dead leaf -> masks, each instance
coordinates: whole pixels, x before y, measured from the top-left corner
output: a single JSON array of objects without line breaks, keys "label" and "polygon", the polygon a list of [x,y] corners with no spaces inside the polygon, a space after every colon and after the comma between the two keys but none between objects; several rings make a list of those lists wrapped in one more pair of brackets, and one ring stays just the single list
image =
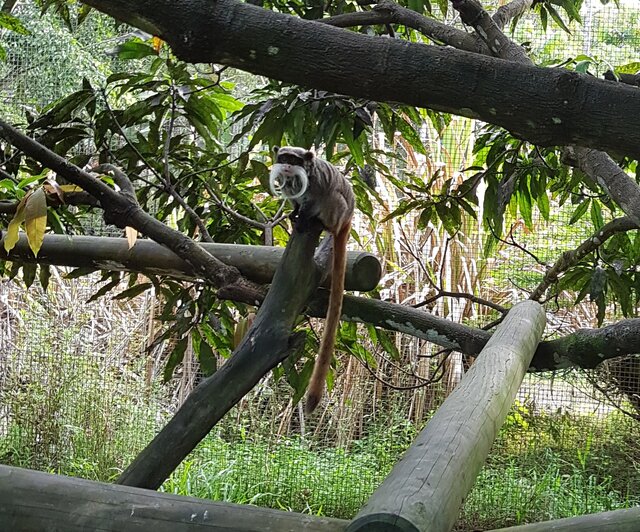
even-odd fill
[{"label": "dead leaf", "polygon": [[27,235],[29,245],[35,256],[37,256],[43,242],[46,228],[47,218],[47,209],[46,194],[44,189],[41,186],[30,194],[25,204],[24,214],[25,220],[25,228]]},{"label": "dead leaf", "polygon": [[135,244],[137,240],[138,236],[138,231],[135,229],[129,226],[128,225],[125,229],[125,233],[128,241],[129,247],[130,250]]}]

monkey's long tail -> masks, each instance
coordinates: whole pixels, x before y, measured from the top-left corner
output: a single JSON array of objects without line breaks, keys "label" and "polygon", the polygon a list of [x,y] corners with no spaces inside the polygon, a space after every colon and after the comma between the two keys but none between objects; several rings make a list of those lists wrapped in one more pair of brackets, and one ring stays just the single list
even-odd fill
[{"label": "monkey's long tail", "polygon": [[314,411],[322,397],[327,376],[333,356],[336,334],[340,321],[343,298],[346,263],[346,249],[351,227],[351,221],[349,221],[334,235],[333,252],[332,278],[330,295],[322,338],[307,392],[305,411],[308,414]]}]

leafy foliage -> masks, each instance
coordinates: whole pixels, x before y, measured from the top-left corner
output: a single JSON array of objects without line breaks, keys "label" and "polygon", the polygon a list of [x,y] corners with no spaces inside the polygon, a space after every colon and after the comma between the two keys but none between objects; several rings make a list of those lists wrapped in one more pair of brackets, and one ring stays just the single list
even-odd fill
[{"label": "leafy foliage", "polygon": [[[361,100],[319,90],[305,90],[273,80],[259,81],[213,66],[191,66],[177,60],[159,39],[137,33],[123,38],[111,24],[107,29],[90,9],[64,0],[41,0],[38,7],[49,15],[23,23],[12,17],[0,17],[0,27],[22,34],[32,27],[45,40],[44,22],[59,35],[88,27],[118,39],[111,62],[97,65],[84,55],[71,75],[82,83],[40,110],[31,109],[25,116],[29,135],[75,164],[90,169],[101,163],[113,163],[124,170],[133,183],[141,206],[162,221],[195,238],[250,244],[264,243],[264,224],[277,218],[282,204],[263,192],[268,175],[268,148],[284,143],[314,148],[351,176],[360,212],[367,216],[373,233],[396,220],[410,220],[420,231],[438,228],[451,238],[464,234],[477,221],[485,232],[485,257],[491,256],[517,225],[534,232],[557,208],[572,209],[569,225],[590,224],[596,231],[619,212],[603,194],[599,185],[564,165],[557,150],[532,146],[491,125],[476,129],[467,121],[459,137],[453,133],[456,123],[452,116],[402,105]],[[248,308],[219,301],[207,286],[158,278],[142,281],[134,274],[105,273],[94,297],[103,297],[126,285],[117,297],[128,298],[154,288],[164,304],[159,316],[165,326],[155,342],[174,341],[164,378],[169,378],[188,350],[194,350],[207,374],[216,370],[216,355],[228,356],[233,348],[233,334],[250,313]],[[38,163],[4,143],[0,156],[3,178],[0,182],[0,197],[17,202],[16,216],[6,216],[6,250],[16,242],[19,226],[24,223],[32,250],[38,253],[44,232],[43,201],[50,202],[45,221],[52,232],[81,233],[91,206],[69,206],[64,203],[65,180],[51,175]],[[556,288],[574,293],[578,302],[588,297],[597,305],[599,322],[612,303],[626,316],[634,315],[638,300],[638,278],[633,266],[640,258],[635,232],[612,237],[604,246],[564,272]],[[364,336],[394,360],[398,354],[394,340],[380,330],[344,325],[340,337],[341,348],[374,367],[374,358],[361,341]],[[275,0],[263,2],[264,7],[310,19],[367,9],[351,1],[284,2]],[[535,3],[544,30],[550,17],[563,32],[580,19],[580,0],[554,0]],[[311,358],[302,356],[275,371],[278,377],[284,376],[300,398],[310,374]],[[415,31],[395,24],[352,28],[358,32],[424,42],[428,39]],[[399,3],[419,13],[445,17],[449,10],[447,1],[407,0]],[[600,70],[606,61],[585,54],[560,63],[581,73]],[[37,267],[5,264],[8,275],[16,275],[21,267],[28,285],[36,279]],[[387,232],[372,239],[383,254],[394,245]],[[283,243],[287,237],[286,225],[273,226],[273,241]],[[618,73],[632,72],[638,63],[628,62],[614,70]],[[310,331],[305,352],[313,353],[317,339]],[[48,269],[40,268],[40,280],[46,284]],[[622,161],[630,171],[639,171],[634,162]],[[431,264],[423,267],[432,276]]]}]

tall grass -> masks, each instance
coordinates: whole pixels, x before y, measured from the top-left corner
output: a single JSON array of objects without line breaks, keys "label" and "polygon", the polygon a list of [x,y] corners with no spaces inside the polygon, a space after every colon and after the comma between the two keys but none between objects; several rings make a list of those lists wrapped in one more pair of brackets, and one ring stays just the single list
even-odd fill
[{"label": "tall grass", "polygon": [[[624,457],[604,440],[602,430],[596,419],[587,417],[550,416],[545,421],[548,430],[541,432],[541,424],[509,425],[504,429],[462,510],[458,526],[460,530],[491,528],[610,510],[640,504],[640,448],[635,443],[635,452]],[[230,442],[214,435],[207,438],[199,448],[162,487],[168,492],[239,503],[247,503],[308,513],[351,519],[385,477],[413,438],[406,426],[397,426],[392,429],[378,430],[346,449],[312,450],[308,443],[298,438],[287,438],[280,441],[247,440]],[[612,417],[605,432],[633,450],[639,428],[631,428],[627,420]],[[530,443],[536,440],[544,443],[533,453]]]}]

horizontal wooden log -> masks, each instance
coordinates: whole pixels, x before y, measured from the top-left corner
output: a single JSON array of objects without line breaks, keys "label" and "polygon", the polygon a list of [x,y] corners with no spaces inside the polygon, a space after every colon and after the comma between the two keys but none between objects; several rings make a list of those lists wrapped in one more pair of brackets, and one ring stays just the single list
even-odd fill
[{"label": "horizontal wooden log", "polygon": [[201,531],[214,532],[344,532],[347,521],[318,517],[251,506],[209,501],[190,497],[185,497],[125,486],[108,484],[0,465],[0,529],[14,532],[42,530],[72,532],[78,531],[161,532]]},{"label": "horizontal wooden log", "polygon": [[[193,268],[169,249],[151,240],[138,239],[133,248],[129,249],[127,240],[123,238],[83,236],[46,235],[36,262],[61,266],[82,267],[92,267],[103,270],[130,271],[159,275],[169,275],[176,278],[187,279],[197,278]],[[284,248],[267,246],[208,243],[199,244],[219,260],[238,269],[244,277],[255,282],[265,284],[271,282],[277,266],[284,253]],[[355,291],[368,291],[376,288],[381,276],[381,264],[375,256],[367,252],[349,251],[347,261],[346,290]],[[0,245],[0,259],[35,262],[36,259],[30,249],[25,234],[21,232],[19,241],[9,255]]]},{"label": "horizontal wooden log", "polygon": [[546,521],[513,527],[497,529],[489,532],[640,532],[640,507],[624,509],[550,521]]},{"label": "horizontal wooden log", "polygon": [[545,316],[542,307],[535,302],[525,301],[513,307],[454,391],[446,400],[389,475],[349,526],[346,532],[449,532],[453,527],[464,499],[472,487],[501,425],[507,415],[544,330]]}]

